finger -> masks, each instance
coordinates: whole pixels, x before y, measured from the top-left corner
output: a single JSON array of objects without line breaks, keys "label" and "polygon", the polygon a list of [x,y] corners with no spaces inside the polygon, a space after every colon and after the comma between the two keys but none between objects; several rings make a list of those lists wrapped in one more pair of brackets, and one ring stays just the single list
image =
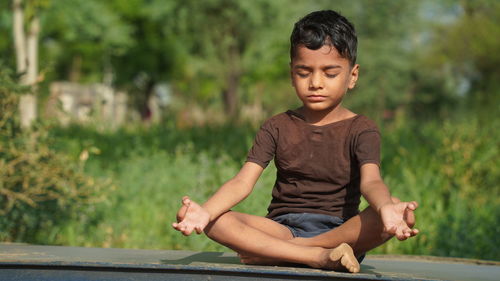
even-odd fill
[{"label": "finger", "polygon": [[403,234],[399,233],[401,234],[396,236],[399,241],[403,241],[407,239],[409,237],[407,237]]},{"label": "finger", "polygon": [[[415,236],[416,234],[413,229],[409,228],[405,228],[403,231],[403,233],[405,237],[405,239]],[[418,234],[418,229],[417,232]]]},{"label": "finger", "polygon": [[181,222],[185,217],[190,205],[190,200],[188,196],[183,196],[181,201],[182,205],[178,212],[177,211],[176,218],[177,222]]},{"label": "finger", "polygon": [[412,232],[412,236],[416,236],[419,232],[419,230],[417,229],[413,229]]},{"label": "finger", "polygon": [[201,234],[203,231],[203,229],[201,227],[197,226],[196,228],[195,226],[195,230],[197,234]]},{"label": "finger", "polygon": [[406,240],[407,238],[405,234],[405,231],[401,229],[397,229],[396,234],[397,239],[401,241]]},{"label": "finger", "polygon": [[184,219],[189,209],[190,205],[190,203],[186,204],[188,205],[183,205],[184,210],[183,208],[182,212],[183,211],[182,215],[182,219]]},{"label": "finger", "polygon": [[183,219],[184,221],[184,219],[189,208],[189,207],[183,204],[179,210],[176,215],[176,218],[177,222],[181,222]]},{"label": "finger", "polygon": [[403,241],[404,240],[404,236],[399,232],[395,234],[395,236],[398,240]]},{"label": "finger", "polygon": [[413,211],[409,209],[406,209],[404,215],[404,220],[408,226],[408,227],[412,228],[415,224],[416,220],[415,219],[415,215]]},{"label": "finger", "polygon": [[184,226],[178,223],[172,223],[172,227],[178,231],[182,232],[184,230]]},{"label": "finger", "polygon": [[407,206],[408,209],[412,210],[412,211],[417,209],[418,207],[418,203],[415,201],[411,201],[413,202],[409,202]]},{"label": "finger", "polygon": [[188,196],[184,196],[182,202],[183,205],[189,207],[189,206],[191,202],[190,198]]},{"label": "finger", "polygon": [[193,232],[193,228],[191,227],[184,227],[183,231],[182,229],[182,234],[186,236],[188,236]]}]

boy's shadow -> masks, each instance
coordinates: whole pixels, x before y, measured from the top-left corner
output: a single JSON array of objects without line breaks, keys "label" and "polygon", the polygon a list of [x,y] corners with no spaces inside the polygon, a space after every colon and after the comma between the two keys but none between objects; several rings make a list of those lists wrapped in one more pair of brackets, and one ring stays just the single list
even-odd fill
[{"label": "boy's shadow", "polygon": [[[237,256],[227,256],[229,255],[224,256],[224,253],[220,252],[200,252],[187,256],[177,259],[170,259],[166,258],[159,261],[163,264],[188,265],[195,263],[200,263],[223,264],[243,265]],[[361,273],[373,274],[380,277],[380,274],[372,270],[376,268],[370,265],[361,264]],[[291,264],[286,267],[310,268],[306,266],[298,264]]]},{"label": "boy's shadow", "polygon": [[187,265],[200,262],[205,263],[209,263],[232,264],[242,264],[237,256],[223,256],[224,253],[218,252],[201,252],[197,253],[178,259],[163,259],[159,261],[163,264],[178,264]]}]

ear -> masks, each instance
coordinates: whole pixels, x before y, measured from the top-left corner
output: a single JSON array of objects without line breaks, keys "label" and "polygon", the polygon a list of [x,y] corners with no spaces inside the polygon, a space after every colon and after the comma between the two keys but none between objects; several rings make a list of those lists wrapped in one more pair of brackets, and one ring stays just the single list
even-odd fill
[{"label": "ear", "polygon": [[352,68],[350,73],[348,89],[353,89],[355,86],[358,79],[359,73],[359,64],[355,64]]}]

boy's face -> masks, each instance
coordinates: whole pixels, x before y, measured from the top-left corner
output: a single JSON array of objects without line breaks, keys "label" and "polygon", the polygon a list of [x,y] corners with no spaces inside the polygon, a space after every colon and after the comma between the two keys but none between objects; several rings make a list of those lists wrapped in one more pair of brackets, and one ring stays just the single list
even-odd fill
[{"label": "boy's face", "polygon": [[303,102],[305,109],[316,111],[332,110],[341,104],[342,99],[348,89],[354,88],[358,75],[358,64],[351,67],[348,59],[342,57],[334,47],[326,45],[317,50],[311,50],[302,45],[297,47],[295,56],[291,63],[291,69],[292,83],[300,100]]}]

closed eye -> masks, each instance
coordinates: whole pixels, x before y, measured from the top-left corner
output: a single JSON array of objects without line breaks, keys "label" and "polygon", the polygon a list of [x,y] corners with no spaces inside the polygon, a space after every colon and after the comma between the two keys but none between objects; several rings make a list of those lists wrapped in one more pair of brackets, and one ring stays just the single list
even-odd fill
[{"label": "closed eye", "polygon": [[296,72],[297,75],[302,78],[307,78],[305,77],[309,76],[309,72],[305,73],[300,72]]}]

